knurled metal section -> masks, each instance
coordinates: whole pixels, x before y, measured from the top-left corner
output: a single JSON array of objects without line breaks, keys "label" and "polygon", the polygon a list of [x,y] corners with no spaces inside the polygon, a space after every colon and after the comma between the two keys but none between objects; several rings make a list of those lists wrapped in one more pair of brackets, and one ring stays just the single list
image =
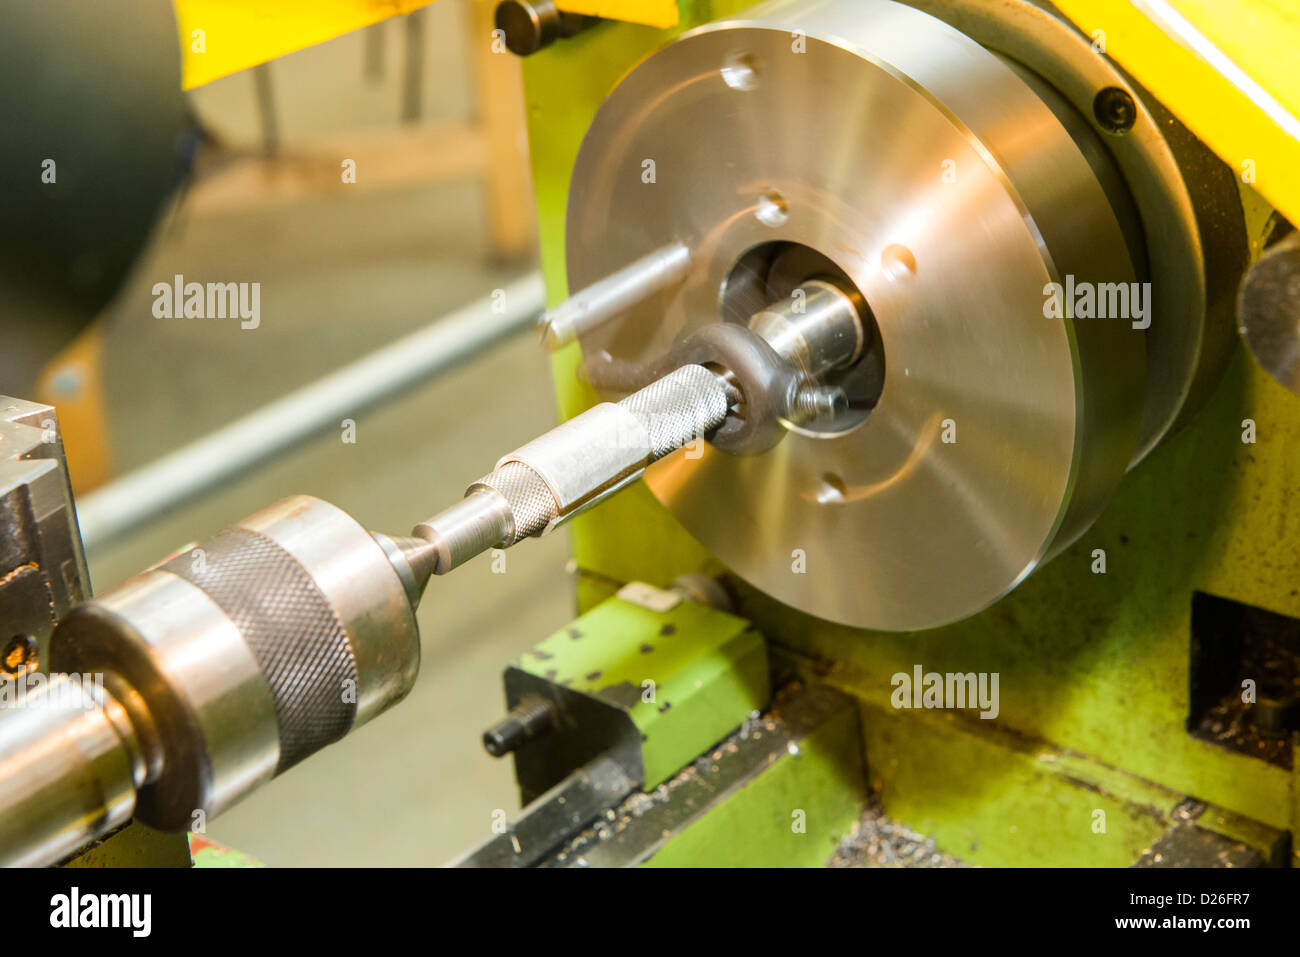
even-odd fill
[{"label": "knurled metal section", "polygon": [[270,685],[279,734],[280,752],[277,774],[348,733],[355,719],[358,672],[353,650],[341,622],[307,571],[287,551],[265,535],[245,528],[226,529],[202,545],[202,563],[187,552],[161,566],[203,590],[238,628]]},{"label": "knurled metal section", "polygon": [[531,467],[519,462],[509,462],[472,484],[493,489],[503,496],[509,504],[512,512],[514,529],[512,538],[505,545],[513,545],[526,537],[540,533],[560,512],[554,496],[545,482]]},{"label": "knurled metal section", "polygon": [[718,376],[701,365],[692,364],[679,368],[619,402],[619,406],[637,416],[649,433],[653,462],[698,438],[706,437],[723,424],[729,409],[726,387]]}]

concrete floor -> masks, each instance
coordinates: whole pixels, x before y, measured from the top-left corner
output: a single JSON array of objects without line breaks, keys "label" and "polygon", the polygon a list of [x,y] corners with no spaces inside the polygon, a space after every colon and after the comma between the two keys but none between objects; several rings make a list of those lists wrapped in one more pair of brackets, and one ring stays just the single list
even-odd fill
[{"label": "concrete floor", "polygon": [[[521,270],[488,267],[477,189],[448,184],[386,193],[345,191],[312,202],[194,220],[183,215],[166,226],[117,307],[107,346],[106,370],[111,439],[123,467],[141,463],[503,284]],[[573,617],[572,587],[565,573],[567,542],[562,534],[510,551],[506,574],[493,574],[486,556],[430,585],[419,618],[423,641],[422,675],[412,695],[393,711],[299,766],[209,825],[208,834],[274,865],[435,865],[489,836],[492,811],[517,809],[511,765],[483,753],[479,733],[502,712],[501,670],[510,660]],[[549,365],[531,335],[524,333],[442,379],[358,420],[356,445],[327,434],[90,557],[92,579],[101,590],[175,550],[289,493],[309,493],[335,502],[373,529],[404,535],[413,523],[459,498],[467,482],[485,472],[499,455],[555,424]],[[199,281],[261,281],[262,327],[243,331],[235,321],[154,318],[150,286],[178,272]]]}]

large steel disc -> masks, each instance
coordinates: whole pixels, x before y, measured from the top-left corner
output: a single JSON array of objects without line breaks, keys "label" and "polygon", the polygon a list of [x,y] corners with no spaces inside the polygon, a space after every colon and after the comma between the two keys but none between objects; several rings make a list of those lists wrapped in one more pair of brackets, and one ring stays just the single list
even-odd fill
[{"label": "large steel disc", "polygon": [[939,21],[895,3],[856,1],[767,4],[746,21],[710,25],[677,41],[634,68],[602,106],[583,145],[570,188],[567,247],[570,290],[575,290],[676,239],[689,244],[696,258],[688,281],[583,337],[586,361],[657,359],[686,331],[714,321],[746,321],[731,295],[747,257],[764,248],[811,249],[830,260],[863,294],[878,327],[886,371],[879,402],[860,424],[828,435],[791,430],[773,450],[747,459],[710,449],[702,458],[672,457],[649,471],[650,488],[690,532],[742,577],[791,606],[849,625],[895,630],[931,627],[971,614],[994,601],[1090,522],[1122,475],[1136,442],[1145,367],[1142,334],[1123,319],[1063,319],[1045,317],[1045,286],[1055,281],[1132,282],[1122,234],[1089,165],[1057,119],[1005,63]]}]

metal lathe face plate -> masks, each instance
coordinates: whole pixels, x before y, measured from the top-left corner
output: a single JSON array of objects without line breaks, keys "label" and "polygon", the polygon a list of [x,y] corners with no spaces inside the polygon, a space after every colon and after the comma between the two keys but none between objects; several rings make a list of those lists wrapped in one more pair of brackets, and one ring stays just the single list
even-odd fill
[{"label": "metal lathe face plate", "polygon": [[690,331],[717,321],[746,322],[755,304],[737,290],[778,296],[805,277],[752,274],[757,250],[811,251],[853,281],[878,327],[886,377],[875,408],[844,431],[816,434],[792,428],[776,448],[753,457],[677,454],[647,472],[649,486],[690,532],[735,572],[788,605],[830,621],[891,631],[932,627],[970,615],[995,601],[1082,530],[1102,507],[1135,451],[1144,382],[1144,337],[1126,321],[1047,318],[1044,287],[1066,279],[1129,282],[1134,278],[1120,229],[1086,162],[1048,108],[997,57],[935,19],[895,3],[768,4],[755,19],[706,26],[642,61],[608,97],[587,134],[571,182],[566,236],[569,289],[580,289],[656,248],[678,240],[693,249],[693,266],[683,285],[655,296],[581,338],[585,361],[655,361]]}]

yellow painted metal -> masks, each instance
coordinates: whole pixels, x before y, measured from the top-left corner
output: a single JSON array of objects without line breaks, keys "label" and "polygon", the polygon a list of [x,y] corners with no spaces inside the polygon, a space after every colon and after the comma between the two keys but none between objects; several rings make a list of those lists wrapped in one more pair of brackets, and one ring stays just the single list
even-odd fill
[{"label": "yellow painted metal", "polygon": [[264,0],[173,0],[182,52],[182,88],[188,90],[230,74],[369,25],[395,15],[405,14],[429,4],[434,0],[277,0],[269,3]]},{"label": "yellow painted metal", "polygon": [[1295,50],[1300,47],[1300,0],[1056,0],[1057,7],[1170,109],[1218,155],[1292,221],[1300,223],[1300,143],[1300,70],[1296,70]]},{"label": "yellow painted metal", "polygon": [[563,11],[597,16],[607,19],[619,20],[662,28],[676,27],[680,18],[676,0],[556,0],[556,6]]}]

